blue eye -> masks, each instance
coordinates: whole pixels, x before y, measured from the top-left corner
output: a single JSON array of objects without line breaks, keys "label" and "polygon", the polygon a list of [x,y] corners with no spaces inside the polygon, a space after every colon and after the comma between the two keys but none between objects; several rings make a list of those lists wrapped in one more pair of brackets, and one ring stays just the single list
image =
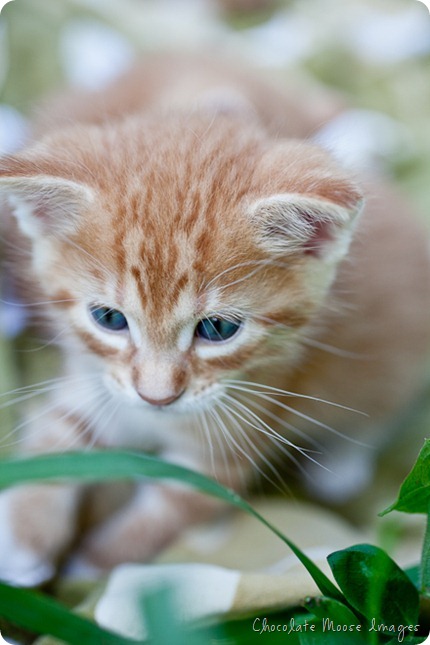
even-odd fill
[{"label": "blue eye", "polygon": [[242,322],[238,320],[237,321],[229,320],[214,316],[203,319],[197,324],[195,331],[195,335],[199,338],[212,342],[221,342],[229,339],[236,334],[242,325]]},{"label": "blue eye", "polygon": [[91,315],[95,322],[106,329],[112,331],[121,331],[128,328],[128,324],[126,318],[120,311],[104,306],[95,306],[90,308]]}]

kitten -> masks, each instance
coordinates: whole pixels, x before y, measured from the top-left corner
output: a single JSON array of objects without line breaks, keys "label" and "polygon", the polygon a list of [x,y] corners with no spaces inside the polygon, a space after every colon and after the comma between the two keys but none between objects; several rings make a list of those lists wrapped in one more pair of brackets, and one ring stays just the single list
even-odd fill
[{"label": "kitten", "polygon": [[[202,471],[243,492],[259,470],[275,483],[288,480],[290,470],[313,457],[305,450],[316,441],[343,448],[335,469],[361,460],[358,445],[338,435],[345,433],[356,442],[380,443],[383,425],[403,408],[418,389],[429,336],[430,287],[428,247],[420,227],[392,190],[366,180],[361,187],[324,152],[304,139],[338,106],[322,95],[321,106],[232,68],[178,58],[149,62],[101,93],[62,98],[41,126],[37,140],[18,155],[0,160],[0,192],[17,227],[16,238],[28,241],[30,261],[17,261],[15,270],[28,285],[35,301],[46,302],[45,311],[63,354],[63,373],[44,410],[27,422],[21,450],[25,454],[97,448],[119,448],[156,452],[163,458]],[[23,485],[0,495],[0,578],[24,585],[37,584],[53,575],[59,559],[75,540],[80,510],[89,493],[86,485]],[[81,538],[80,557],[97,567],[108,568],[120,562],[149,560],[189,525],[212,517],[219,509],[218,502],[178,486],[147,483],[137,486],[128,502]],[[359,487],[337,477],[336,489]]]}]

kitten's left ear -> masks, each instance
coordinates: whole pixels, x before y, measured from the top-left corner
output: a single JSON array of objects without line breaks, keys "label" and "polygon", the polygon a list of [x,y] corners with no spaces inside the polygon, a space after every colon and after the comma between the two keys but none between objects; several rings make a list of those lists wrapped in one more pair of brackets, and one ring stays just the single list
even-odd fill
[{"label": "kitten's left ear", "polygon": [[293,193],[279,194],[257,200],[250,208],[250,214],[260,233],[260,242],[271,254],[282,255],[297,252],[332,262],[338,262],[347,252],[352,235],[356,217],[361,210],[364,201],[358,191],[353,191],[339,203],[316,196]]},{"label": "kitten's left ear", "polygon": [[91,205],[94,199],[91,189],[83,184],[57,177],[47,175],[25,176],[5,176],[0,172],[0,195],[4,196],[18,222],[20,228],[24,234],[33,239],[43,235],[66,235],[75,231],[79,220],[80,213]]}]

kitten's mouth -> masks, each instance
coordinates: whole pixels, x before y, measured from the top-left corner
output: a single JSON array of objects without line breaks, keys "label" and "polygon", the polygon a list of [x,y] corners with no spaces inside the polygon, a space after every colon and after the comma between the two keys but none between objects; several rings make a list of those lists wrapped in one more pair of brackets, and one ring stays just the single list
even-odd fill
[{"label": "kitten's mouth", "polygon": [[212,408],[219,396],[223,388],[219,383],[214,383],[196,392],[184,391],[181,395],[170,402],[161,404],[156,402],[141,399],[142,404],[146,410],[162,414],[180,414],[206,410]]},{"label": "kitten's mouth", "polygon": [[163,409],[166,407],[171,405],[181,398],[184,393],[185,393],[185,389],[178,393],[161,399],[154,399],[147,396],[138,391],[136,392],[139,396],[145,403],[149,403],[153,407],[159,409]]}]

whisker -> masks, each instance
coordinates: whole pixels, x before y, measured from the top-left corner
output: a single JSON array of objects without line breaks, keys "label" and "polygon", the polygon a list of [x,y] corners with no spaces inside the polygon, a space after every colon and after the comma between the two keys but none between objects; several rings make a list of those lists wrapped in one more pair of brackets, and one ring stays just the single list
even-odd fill
[{"label": "whisker", "polygon": [[[306,336],[300,331],[300,341],[303,345],[315,348],[320,350],[342,358],[357,360],[369,359],[371,356],[360,353],[348,351],[329,344],[322,342],[310,337]],[[278,327],[289,332],[294,331],[289,325],[265,316],[253,312],[249,316],[257,321],[261,321],[270,324],[274,327]]]},{"label": "whisker", "polygon": [[78,376],[69,376],[71,375],[57,377],[31,384],[26,385],[0,394],[0,398],[16,394],[31,392],[39,393],[39,388],[52,385],[52,386],[58,386],[58,389],[69,383],[82,383],[82,381],[89,381],[100,378],[98,374],[86,374]]},{"label": "whisker", "polygon": [[[75,433],[74,439],[60,451],[63,453],[68,452],[88,434],[90,434],[93,427],[93,421],[95,413],[100,414],[104,411],[106,406],[109,401],[109,396],[107,392],[100,389],[98,392],[94,393],[94,397],[92,401],[90,401],[90,410],[86,410],[85,413],[78,414],[80,406],[77,406],[60,417],[59,420],[68,419],[69,416],[78,417],[77,421],[73,426],[73,430],[80,430]],[[55,445],[59,447],[61,446],[61,440],[60,437]],[[89,445],[93,447],[94,443]]]},{"label": "whisker", "polygon": [[371,359],[371,355],[363,354],[349,351],[338,348],[332,345],[327,344],[305,336],[301,336],[301,340],[303,344],[340,357],[343,358],[355,360]]},{"label": "whisker", "polygon": [[260,398],[266,400],[279,407],[317,426],[328,431],[345,440],[355,444],[361,447],[370,448],[369,444],[367,444],[347,435],[332,427],[320,421],[281,402],[265,394],[256,394]]},{"label": "whisker", "polygon": [[[241,446],[239,442],[235,439],[234,435],[230,432],[226,423],[224,423],[224,430],[226,441],[232,452],[235,463],[235,470],[240,480],[241,490],[246,491],[249,483],[249,477],[246,476],[244,470],[244,464],[240,462],[243,456],[246,461],[250,462],[256,471],[257,470],[264,477],[264,472],[259,466],[246,449]],[[245,435],[239,425],[236,419],[233,418],[229,412],[225,403],[221,400],[217,400],[216,405],[220,407],[221,412],[230,419],[230,420],[237,428],[239,432],[239,437],[243,439]]]},{"label": "whisker", "polygon": [[250,438],[238,422],[233,416],[237,413],[223,401],[224,411],[237,430],[244,441],[257,455],[261,461],[274,474],[276,479],[281,483],[281,489],[278,485],[258,464],[251,456],[247,450],[246,450],[235,441],[234,437],[230,435],[234,444],[240,452],[260,474],[263,477],[276,488],[282,492],[288,489],[284,480],[277,469],[274,466],[255,444]]},{"label": "whisker", "polygon": [[[328,472],[331,470],[319,462],[310,455],[309,451],[294,444],[278,433],[261,419],[259,416],[235,399],[234,399],[228,395],[224,395],[232,402],[246,413],[257,421],[261,425],[257,426],[240,415],[236,409],[235,413],[246,423],[268,437],[272,437],[277,440],[278,443],[286,445],[294,449],[305,458]],[[293,463],[301,470],[299,463],[294,457],[287,452],[286,454]],[[260,426],[264,426],[265,430]]]},{"label": "whisker", "polygon": [[33,353],[38,352],[50,346],[59,346],[62,344],[58,340],[59,338],[70,331],[69,327],[65,327],[64,329],[59,332],[52,338],[48,340],[42,344],[36,347],[28,349],[24,349],[16,350],[20,353]]},{"label": "whisker", "polygon": [[[230,468],[225,449],[224,445],[218,433],[216,433],[217,440],[219,445],[227,481],[229,486],[232,487],[232,481]],[[223,437],[228,445],[227,432],[225,425],[217,412],[214,407],[208,410],[209,413],[212,417],[221,431]]]},{"label": "whisker", "polygon": [[[335,407],[367,417],[369,416],[367,413],[341,404],[310,395],[306,395],[293,392],[260,383],[253,382],[234,379],[223,379],[223,382],[227,384],[229,388],[236,389],[241,389],[237,386],[241,385],[257,387],[285,396],[309,400]],[[263,394],[265,393],[250,389],[246,390],[242,390],[250,393]]]},{"label": "whisker", "polygon": [[311,461],[317,462],[309,455],[309,451],[300,447],[281,435],[272,428],[255,413],[248,408],[238,400],[225,393],[221,395],[221,396],[238,407],[258,422],[261,425],[257,426],[246,419],[240,416],[244,422],[258,430],[267,436],[268,435],[276,437],[279,442],[292,448]]},{"label": "whisker", "polygon": [[[13,243],[10,238],[4,236],[0,236],[1,246],[6,249],[8,247],[16,253],[16,254],[26,258],[32,258],[33,254],[31,250],[25,248]],[[16,257],[16,255],[13,256]]]},{"label": "whisker", "polygon": [[287,263],[275,260],[268,258],[270,259],[256,260],[252,260],[238,263],[224,270],[218,274],[202,287],[207,291],[212,285],[212,284],[227,274],[238,269],[249,266],[255,266],[256,268],[246,275],[220,287],[219,290],[223,290],[246,280],[255,275],[260,270],[268,266],[278,266],[282,268],[290,268]]},{"label": "whisker", "polygon": [[[226,423],[226,429],[229,439],[229,446],[232,451],[233,457],[235,461],[235,471],[237,474],[240,484],[240,491],[244,492],[248,490],[249,480],[249,468],[245,469],[245,465],[242,458],[244,456],[247,462],[251,461],[255,469],[260,470],[258,465],[240,444],[240,439],[244,440],[241,434],[241,429],[236,419],[228,412],[227,407],[222,401],[218,400],[216,404],[219,406],[222,413],[237,429],[239,436],[237,442],[232,431],[231,433]],[[232,446],[237,449],[232,450]]]},{"label": "whisker", "polygon": [[251,405],[261,412],[263,413],[284,428],[305,440],[309,444],[314,446],[317,450],[319,452],[323,451],[323,445],[315,439],[291,424],[286,421],[279,416],[275,414],[270,410],[268,408],[261,405],[256,402],[249,397],[245,397],[241,392],[238,396],[245,400],[245,404]]},{"label": "whisker", "polygon": [[[27,426],[30,426],[35,422],[48,416],[57,410],[60,404],[58,401],[54,401],[40,409],[37,414],[26,418],[6,434],[1,440],[1,447],[9,447],[20,444],[28,438],[37,435],[40,431],[36,430],[27,434],[14,442],[4,443],[7,439],[14,436],[21,430]],[[92,390],[89,397],[80,400],[79,404],[70,410],[68,410],[63,416],[59,418],[60,420],[80,410],[83,404],[85,405],[92,400],[92,398],[98,394],[103,393],[100,385],[95,391]],[[83,384],[82,389],[85,392],[89,391],[86,384]]]},{"label": "whisker", "polygon": [[[246,402],[253,405],[255,407],[265,415],[270,417],[282,425],[286,426],[288,430],[291,430],[303,438],[308,443],[319,449],[316,453],[308,449],[302,448],[303,453],[302,454],[307,457],[311,454],[322,454],[324,451],[324,447],[316,441],[290,424],[284,423],[280,417],[271,413],[267,409],[253,401],[245,397]],[[295,457],[279,439],[276,432],[276,436],[265,435],[276,447],[277,453],[281,452],[305,477],[309,477],[309,473],[299,460]],[[248,413],[252,412],[248,408]],[[321,464],[315,460],[315,463]],[[277,454],[279,460],[279,454]]]},{"label": "whisker", "polygon": [[20,308],[27,308],[45,306],[52,304],[58,304],[72,302],[78,302],[79,298],[58,299],[42,301],[38,302],[32,302],[10,301],[0,298],[0,303],[8,306]]},{"label": "whisker", "polygon": [[86,257],[91,260],[91,263],[102,271],[105,277],[110,281],[116,277],[101,263],[99,259],[94,256],[81,246],[66,236],[62,234],[61,239],[62,241],[76,249]]},{"label": "whisker", "polygon": [[51,387],[42,388],[36,391],[30,392],[22,395],[10,401],[5,402],[0,405],[0,410],[4,409],[8,407],[16,405],[22,402],[26,401],[39,395],[47,393],[60,388],[51,386]]},{"label": "whisker", "polygon": [[[105,433],[106,428],[109,427],[110,422],[117,412],[121,405],[121,401],[116,401],[112,399],[107,391],[105,391],[105,401],[101,403],[100,408],[97,415],[91,417],[88,424],[90,432],[92,429],[92,440],[86,449],[90,450],[93,449],[96,444]],[[104,415],[105,417],[103,426],[99,426],[98,422]],[[111,425],[111,435],[114,428]],[[109,408],[109,413],[105,416],[106,412]]]},{"label": "whisker", "polygon": [[199,411],[199,417],[202,422],[202,427],[206,438],[206,442],[204,443],[205,447],[208,447],[209,451],[209,458],[211,469],[211,471],[216,479],[216,471],[214,453],[214,449],[211,435],[209,427],[207,418],[205,412],[207,412],[203,409]]}]

